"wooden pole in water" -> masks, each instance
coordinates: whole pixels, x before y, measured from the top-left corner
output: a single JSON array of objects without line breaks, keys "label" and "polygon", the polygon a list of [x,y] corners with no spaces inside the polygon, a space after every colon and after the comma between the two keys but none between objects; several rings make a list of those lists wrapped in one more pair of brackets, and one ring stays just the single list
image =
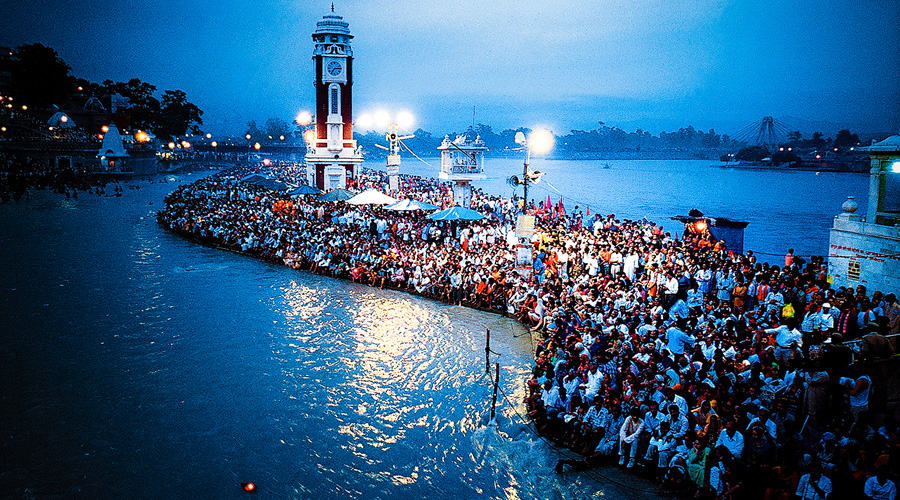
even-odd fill
[{"label": "wooden pole in water", "polygon": [[491,421],[493,421],[495,417],[495,410],[497,399],[498,387],[499,383],[500,369],[499,363],[495,363],[496,369],[494,383],[492,403],[491,412]]},{"label": "wooden pole in water", "polygon": [[485,350],[486,356],[486,373],[489,374],[490,372],[490,333],[491,335],[490,329],[487,329],[486,338],[486,346]]}]

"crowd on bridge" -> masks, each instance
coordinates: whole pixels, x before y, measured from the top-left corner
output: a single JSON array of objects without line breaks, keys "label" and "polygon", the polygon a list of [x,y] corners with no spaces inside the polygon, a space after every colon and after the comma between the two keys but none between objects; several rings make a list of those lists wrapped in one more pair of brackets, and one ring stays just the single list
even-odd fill
[{"label": "crowd on bridge", "polygon": [[[830,287],[822,258],[801,259],[788,252],[782,266],[758,262],[752,252],[737,254],[706,234],[688,232],[676,239],[652,222],[621,220],[612,215],[572,213],[529,205],[538,220],[531,242],[534,256],[526,274],[517,270],[515,220],[520,208],[515,200],[474,191],[472,207],[487,218],[469,223],[433,222],[421,214],[287,196],[239,180],[254,169],[248,167],[223,171],[173,191],[157,218],[162,225],[185,236],[307,270],[374,286],[396,288],[439,300],[513,315],[532,329],[536,344],[535,365],[525,402],[533,423],[544,436],[585,456],[571,464],[582,467],[606,460],[657,479],[660,486],[707,498],[856,498],[895,499],[894,476],[900,469],[900,421],[881,404],[894,391],[874,369],[894,354],[889,335],[900,333],[900,306],[894,294]],[[399,195],[447,207],[453,199],[449,185],[430,179],[402,175]],[[387,189],[385,173],[366,171],[354,182],[357,188]],[[289,181],[296,175],[275,165],[266,173]]]}]

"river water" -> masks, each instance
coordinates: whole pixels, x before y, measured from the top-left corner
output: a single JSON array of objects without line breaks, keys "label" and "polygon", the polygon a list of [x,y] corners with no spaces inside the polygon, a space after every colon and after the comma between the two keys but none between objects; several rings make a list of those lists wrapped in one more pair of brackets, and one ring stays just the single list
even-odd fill
[{"label": "river water", "polygon": [[[1,491],[13,498],[240,498],[240,483],[255,482],[259,498],[580,498],[611,495],[615,498],[652,498],[648,485],[604,467],[589,473],[553,474],[553,467],[562,455],[534,436],[519,420],[524,378],[531,365],[530,340],[518,324],[498,316],[316,276],[189,243],[160,229],[154,219],[165,195],[179,183],[193,181],[197,175],[169,176],[169,183],[132,182],[120,198],[84,194],[70,200],[58,194],[34,191],[30,200],[0,205],[0,320],[4,349],[0,350]],[[593,162],[535,162],[554,186],[624,217],[670,215],[697,206],[705,211],[750,220],[748,247],[774,251],[792,243],[799,253],[824,253],[829,222],[848,193],[863,202],[866,177],[840,174],[745,172],[726,171],[688,162],[612,162],[609,170]],[[485,371],[484,346],[486,329],[492,331],[492,362],[500,363],[501,392],[496,425],[489,425],[491,386]],[[498,161],[497,173],[484,186],[507,195],[503,167],[513,173],[517,163]],[[768,215],[755,212],[761,206],[776,207]],[[768,224],[772,231],[753,231]]]}]

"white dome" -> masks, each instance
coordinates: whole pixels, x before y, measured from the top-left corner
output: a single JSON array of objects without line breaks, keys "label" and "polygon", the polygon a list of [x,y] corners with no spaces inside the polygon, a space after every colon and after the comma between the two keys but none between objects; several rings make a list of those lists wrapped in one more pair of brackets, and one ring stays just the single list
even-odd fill
[{"label": "white dome", "polygon": [[76,126],[75,122],[69,116],[62,112],[58,110],[47,122],[47,124],[54,127],[63,128],[68,128]]}]

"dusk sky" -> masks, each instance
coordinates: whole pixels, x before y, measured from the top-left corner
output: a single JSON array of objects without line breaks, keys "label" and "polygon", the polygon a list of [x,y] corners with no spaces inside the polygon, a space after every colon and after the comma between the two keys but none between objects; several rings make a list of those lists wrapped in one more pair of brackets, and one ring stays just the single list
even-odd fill
[{"label": "dusk sky", "polygon": [[[558,134],[597,127],[599,121],[631,131],[639,127],[655,133],[688,125],[730,134],[768,115],[800,122],[828,122],[860,132],[897,132],[900,128],[900,4],[897,0],[681,1],[656,0],[435,2],[399,0],[391,1],[335,1],[335,13],[344,17],[354,35],[354,114],[381,109],[412,112],[416,126],[437,133],[463,129],[475,119],[499,129],[545,125]],[[14,46],[38,42],[55,48],[76,75],[94,81],[140,79],[163,89],[180,89],[205,112],[203,130],[215,133],[242,133],[249,118],[262,122],[273,116],[290,121],[300,111],[314,108],[311,34],[332,3],[324,0],[220,0],[215,2],[139,1],[14,0],[5,2],[0,17],[0,45]]]}]

